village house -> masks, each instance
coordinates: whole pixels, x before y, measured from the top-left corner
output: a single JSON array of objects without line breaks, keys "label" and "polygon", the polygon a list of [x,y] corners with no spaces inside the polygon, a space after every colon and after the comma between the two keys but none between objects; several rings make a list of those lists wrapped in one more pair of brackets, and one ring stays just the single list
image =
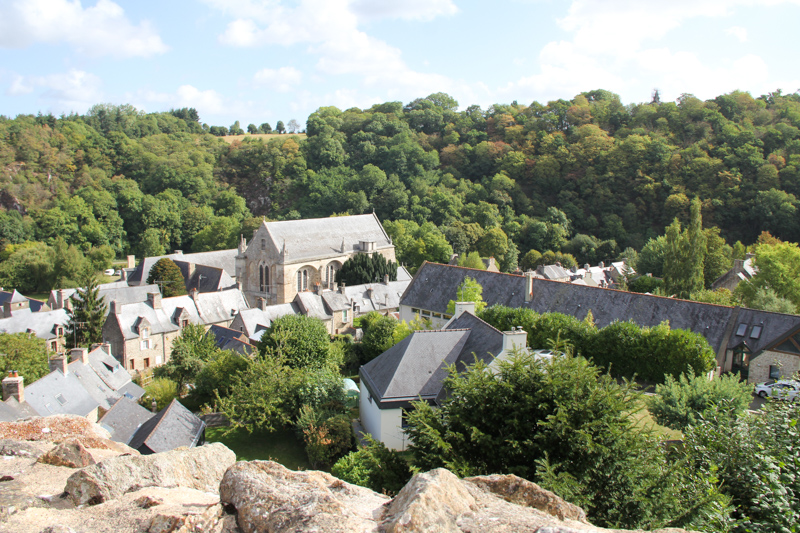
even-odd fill
[{"label": "village house", "polygon": [[[184,254],[181,250],[177,250],[172,254],[144,258],[134,267],[123,270],[123,281],[132,286],[146,285],[152,268],[160,259],[165,258],[173,260],[181,271],[187,291],[195,289],[202,293],[236,288],[236,281],[235,259],[238,253],[237,249],[215,251]],[[129,256],[129,263],[133,263],[133,258]]]},{"label": "village house", "polygon": [[405,412],[411,408],[411,402],[421,400],[437,406],[445,397],[444,379],[447,375],[447,367],[453,365],[461,372],[478,359],[490,365],[505,358],[514,351],[526,349],[527,333],[521,329],[505,332],[497,330],[474,315],[475,304],[471,302],[457,302],[454,318],[440,330],[416,331],[360,369],[360,391],[359,408],[361,422],[365,430],[388,447],[397,450],[404,450],[408,442],[404,429],[406,425]]},{"label": "village house", "polygon": [[129,372],[139,372],[153,366],[161,365],[167,361],[171,352],[172,343],[187,324],[201,324],[209,328],[213,324],[229,326],[238,312],[248,307],[239,289],[230,289],[225,291],[210,293],[199,293],[195,290],[189,295],[164,298],[157,292],[150,293],[146,302],[123,304],[113,301],[109,304],[110,311],[103,328],[103,340],[111,345],[113,353]]},{"label": "village house", "polygon": [[264,300],[267,305],[283,304],[295,301],[296,294],[315,290],[318,284],[325,289],[333,289],[336,273],[347,259],[359,253],[379,253],[388,260],[395,261],[395,251],[391,240],[374,214],[272,222],[265,222],[256,230],[249,244],[242,238],[236,258],[236,277],[252,307],[259,307],[258,300]]},{"label": "village house", "polygon": [[734,259],[732,268],[714,281],[711,286],[712,291],[723,288],[732,291],[737,287],[740,282],[750,280],[757,274],[758,270],[754,263],[754,254],[748,253],[744,259]]},{"label": "village house", "polygon": [[458,289],[468,275],[483,287],[482,296],[487,305],[498,304],[516,308],[525,307],[539,313],[556,312],[584,319],[590,311],[598,327],[603,327],[617,320],[631,320],[641,326],[656,326],[667,320],[672,328],[689,330],[704,336],[716,353],[718,372],[738,371],[752,383],[780,377],[789,377],[800,368],[800,316],[710,304],[569,283],[563,283],[537,278],[531,273],[520,275],[498,273],[424,262],[401,299],[400,318],[409,321],[418,316],[431,319],[435,326],[442,326],[450,317],[446,316],[447,303],[456,297]]},{"label": "village house", "polygon": [[10,421],[31,416],[48,416],[54,414],[72,414],[85,417],[94,423],[121,398],[137,401],[144,393],[143,389],[131,381],[130,375],[110,353],[108,345],[97,345],[90,351],[84,347],[71,350],[69,360],[65,354],[54,355],[49,361],[51,372],[28,386],[24,386],[24,376],[10,375],[2,380],[3,401],[0,405],[0,420]]},{"label": "village house", "polygon": [[[125,281],[120,281],[98,285],[98,296],[106,305],[106,315],[109,311],[108,308],[110,301],[116,301],[120,304],[127,304],[147,301],[147,294],[154,292],[159,292],[159,288],[156,284],[136,286],[129,286]],[[53,289],[50,293],[47,304],[52,310],[61,309],[73,309],[77,296],[77,289]]]},{"label": "village house", "polygon": [[65,334],[69,319],[65,309],[60,309],[49,311],[32,312],[30,308],[24,307],[13,311],[10,317],[0,319],[0,333],[29,333],[45,341],[48,349],[54,352],[63,351],[65,344]]}]

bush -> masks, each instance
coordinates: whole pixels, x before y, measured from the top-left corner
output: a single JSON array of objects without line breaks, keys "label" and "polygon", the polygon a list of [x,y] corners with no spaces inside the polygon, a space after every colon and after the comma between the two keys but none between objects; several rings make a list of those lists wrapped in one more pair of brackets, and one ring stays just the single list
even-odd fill
[{"label": "bush", "polygon": [[293,368],[303,368],[307,367],[320,368],[325,365],[329,354],[330,338],[324,324],[319,319],[303,315],[285,315],[273,321],[271,327],[265,331],[258,345],[259,351],[263,356],[267,351],[276,352],[285,358],[286,364]]},{"label": "bush", "polygon": [[333,475],[347,482],[368,488],[374,491],[392,496],[396,495],[408,481],[412,475],[409,465],[397,452],[390,450],[382,443],[367,435],[368,445],[346,455],[337,461],[330,470]]},{"label": "bush", "polygon": [[370,322],[364,334],[360,348],[360,360],[363,365],[370,361],[394,345],[394,339],[393,334],[399,322],[395,318],[388,316],[380,316]]},{"label": "bush", "polygon": [[384,444],[367,435],[368,445],[346,455],[337,461],[331,469],[331,474],[344,481],[388,495],[393,496],[399,492],[411,477],[411,469],[406,461],[396,452],[387,448]]},{"label": "bush", "polygon": [[681,431],[688,427],[702,422],[713,408],[717,412],[717,407],[722,406],[734,414],[741,414],[747,409],[751,401],[752,389],[750,385],[740,381],[738,375],[728,374],[712,380],[703,375],[689,374],[681,374],[677,380],[671,376],[667,376],[664,384],[656,385],[656,395],[647,399],[647,408],[657,422],[662,425]]},{"label": "bush", "polygon": [[167,378],[155,378],[145,389],[146,394],[142,398],[140,403],[148,409],[150,409],[152,400],[156,401],[158,410],[165,408],[171,401],[177,397],[177,383]]},{"label": "bush", "polygon": [[298,416],[297,428],[302,428],[302,433],[306,448],[306,452],[310,463],[313,468],[327,467],[331,465],[353,448],[355,438],[349,418],[345,415],[336,415],[327,419],[320,423],[318,412],[304,405]]}]

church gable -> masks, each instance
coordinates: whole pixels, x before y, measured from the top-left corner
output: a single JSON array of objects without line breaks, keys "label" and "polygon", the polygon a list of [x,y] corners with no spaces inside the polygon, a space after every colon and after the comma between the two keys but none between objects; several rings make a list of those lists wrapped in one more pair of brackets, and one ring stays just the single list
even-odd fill
[{"label": "church gable", "polygon": [[274,238],[271,234],[268,228],[268,224],[265,220],[259,227],[254,234],[252,239],[246,249],[246,254],[248,258],[267,257],[277,258],[280,252],[279,243],[275,242]]}]

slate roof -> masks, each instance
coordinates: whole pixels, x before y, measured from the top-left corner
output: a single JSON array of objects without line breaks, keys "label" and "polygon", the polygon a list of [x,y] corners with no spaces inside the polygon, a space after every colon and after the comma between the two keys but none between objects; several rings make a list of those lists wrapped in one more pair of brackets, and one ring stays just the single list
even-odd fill
[{"label": "slate roof", "polygon": [[134,434],[128,445],[144,454],[158,453],[171,450],[182,446],[193,447],[202,439],[205,423],[176,400],[172,400],[170,404],[143,424]]},{"label": "slate roof", "polygon": [[596,287],[584,286],[535,278],[531,280],[532,289],[531,302],[526,302],[526,276],[506,274],[432,263],[424,263],[401,299],[402,305],[443,313],[465,277],[473,277],[483,288],[483,298],[487,305],[499,304],[514,308],[527,307],[539,313],[556,312],[584,319],[590,309],[598,326],[603,327],[615,321],[632,320],[641,326],[655,326],[668,320],[671,327],[690,330],[703,335],[718,354],[721,349],[733,347],[743,339],[737,339],[735,326],[744,321],[751,324],[765,323],[760,339],[747,339],[754,353],[762,350],[782,335],[800,328],[800,316],[710,304]]},{"label": "slate roof", "polygon": [[136,402],[122,396],[98,422],[104,428],[110,432],[112,440],[126,444],[128,444],[133,436],[140,427],[155,415],[143,407]]},{"label": "slate roof", "polygon": [[328,321],[332,319],[332,315],[326,308],[325,303],[320,295],[310,292],[301,292],[296,295],[295,301],[301,309],[304,314],[311,317],[317,318],[324,321]]},{"label": "slate roof", "polygon": [[[106,304],[106,315],[109,311],[108,307],[111,301],[115,300],[121,304],[125,304],[143,302],[147,300],[147,294],[153,292],[160,292],[159,286],[154,284],[148,285],[140,285],[130,286],[123,281],[99,285],[98,295]],[[78,299],[77,294],[77,289],[60,289],[63,301],[70,298]],[[59,290],[50,290],[50,295],[47,303],[54,308],[58,307],[58,294]]]},{"label": "slate roof", "polygon": [[238,253],[238,249],[234,249],[206,252],[185,254],[181,253],[177,253],[160,256],[150,257],[143,258],[133,271],[127,275],[127,280],[130,285],[140,285],[145,284],[151,270],[155,263],[162,258],[168,258],[178,262],[190,263],[222,269],[231,277],[235,277],[235,258]]},{"label": "slate roof", "polygon": [[4,401],[0,401],[0,422],[12,422],[21,419],[37,416],[39,415],[27,402],[19,403],[13,396]]},{"label": "slate roof", "polygon": [[535,275],[541,276],[545,279],[552,280],[561,280],[570,278],[570,272],[558,265],[554,264],[552,265],[543,265],[536,270]]},{"label": "slate roof", "polygon": [[241,290],[235,288],[217,292],[202,293],[202,292],[195,294],[194,301],[198,313],[200,317],[205,324],[216,324],[227,321],[231,321],[239,311],[249,308]]},{"label": "slate roof", "polygon": [[150,324],[151,333],[156,334],[178,331],[179,325],[175,320],[177,308],[185,310],[189,316],[189,322],[195,324],[202,323],[193,300],[187,295],[161,299],[161,309],[155,309],[147,302],[134,303],[120,306],[120,312],[115,315],[109,315],[109,319],[117,319],[119,326],[125,340],[139,338],[138,327],[143,318]]},{"label": "slate roof", "polygon": [[353,301],[358,306],[358,314],[365,314],[371,311],[382,311],[388,309],[398,309],[401,296],[410,283],[410,279],[407,280],[389,282],[389,284],[379,283],[374,283],[359,285],[345,287],[345,294],[349,300]]},{"label": "slate roof", "polygon": [[247,340],[246,336],[243,332],[233,329],[217,325],[212,325],[206,334],[214,336],[216,346],[223,350],[231,350],[243,355],[248,355],[252,353],[254,348]]},{"label": "slate roof", "polygon": [[230,275],[221,268],[202,265],[195,265],[191,274],[189,274],[191,264],[183,261],[176,261],[184,277],[187,291],[195,289],[202,293],[206,293],[228,289],[236,287],[236,283]]},{"label": "slate roof", "polygon": [[47,340],[51,340],[57,338],[56,329],[56,325],[65,326],[69,321],[65,310],[61,309],[50,311],[45,311],[33,312],[29,309],[21,309],[13,313],[12,317],[0,319],[0,333],[17,333],[30,331],[39,338]]},{"label": "slate roof", "polygon": [[301,313],[297,305],[293,303],[288,303],[268,306],[264,309],[254,308],[241,310],[231,325],[232,329],[241,328],[245,328],[242,330],[251,340],[257,332],[270,327],[272,321],[282,316],[291,314],[296,315]]},{"label": "slate roof", "polygon": [[24,394],[25,401],[41,416],[48,416],[54,414],[73,414],[85,417],[101,404],[88,392],[83,383],[75,373],[69,372],[65,376],[60,370],[56,370],[25,387]]},{"label": "slate roof", "polygon": [[489,362],[503,351],[503,333],[490,326],[470,313],[466,311],[442,330],[416,331],[388,350],[362,367],[360,373],[374,400],[381,406],[387,403],[405,403],[422,398],[432,401],[443,395],[443,384],[449,365],[455,365],[457,369],[463,370],[477,359]]},{"label": "slate roof", "polygon": [[[286,242],[286,263],[293,263],[307,259],[324,257],[328,255],[341,255],[344,242],[344,253],[358,251],[359,241],[373,241],[376,249],[392,247],[391,240],[384,230],[375,214],[359,215],[325,218],[267,222],[262,222],[277,249],[281,252]],[[249,246],[258,245],[253,239]]]}]

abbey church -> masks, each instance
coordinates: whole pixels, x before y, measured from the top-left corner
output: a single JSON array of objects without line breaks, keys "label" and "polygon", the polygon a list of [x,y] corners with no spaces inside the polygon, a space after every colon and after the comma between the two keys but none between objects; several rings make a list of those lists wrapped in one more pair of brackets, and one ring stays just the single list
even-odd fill
[{"label": "abbey church", "polygon": [[318,287],[333,289],[336,273],[346,260],[357,254],[378,252],[388,260],[396,261],[394,246],[375,214],[272,222],[265,222],[254,232],[252,240],[248,243],[242,237],[235,262],[236,276],[250,305],[255,306],[261,301],[265,306],[292,302],[298,292],[314,290]]}]

